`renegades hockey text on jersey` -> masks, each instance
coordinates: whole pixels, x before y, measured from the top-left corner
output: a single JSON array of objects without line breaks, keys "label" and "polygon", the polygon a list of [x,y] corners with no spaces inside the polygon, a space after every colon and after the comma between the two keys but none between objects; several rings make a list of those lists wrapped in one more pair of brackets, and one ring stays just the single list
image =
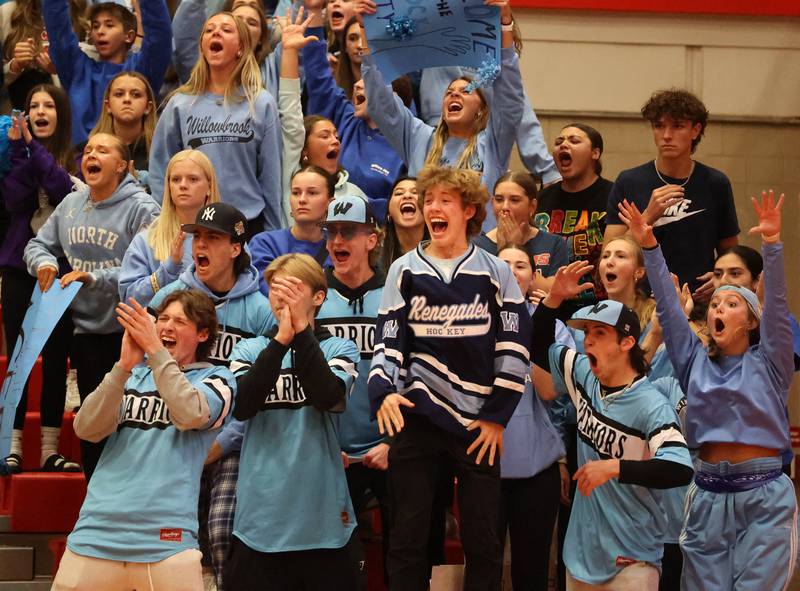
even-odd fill
[{"label": "renegades hockey text on jersey", "polygon": [[386,394],[399,393],[414,403],[415,407],[402,411],[422,414],[439,427],[465,438],[473,436],[465,428],[477,418],[506,426],[525,388],[525,377],[530,370],[528,344],[531,330],[530,318],[520,291],[508,264],[472,245],[455,262],[450,280],[446,281],[436,266],[424,252],[423,244],[394,261],[389,271],[381,300],[375,338],[376,343],[369,381],[369,392],[373,419]]}]

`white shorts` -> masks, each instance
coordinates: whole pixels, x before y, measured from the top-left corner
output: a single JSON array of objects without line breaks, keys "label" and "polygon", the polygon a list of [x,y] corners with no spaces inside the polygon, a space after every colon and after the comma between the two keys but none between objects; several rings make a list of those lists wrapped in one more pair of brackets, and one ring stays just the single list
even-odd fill
[{"label": "white shorts", "polygon": [[639,562],[626,567],[610,580],[601,584],[595,585],[576,580],[567,571],[567,591],[657,591],[660,577],[658,569],[649,563]]},{"label": "white shorts", "polygon": [[81,556],[66,549],[52,586],[51,591],[128,591],[203,591],[201,559],[202,555],[199,550],[191,549],[180,552],[162,561],[151,563],[141,563],[117,561]]}]

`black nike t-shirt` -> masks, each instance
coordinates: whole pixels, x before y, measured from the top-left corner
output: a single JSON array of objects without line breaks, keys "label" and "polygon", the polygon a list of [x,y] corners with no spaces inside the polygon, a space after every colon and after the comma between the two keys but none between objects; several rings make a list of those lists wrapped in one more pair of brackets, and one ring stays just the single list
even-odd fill
[{"label": "black nike t-shirt", "polygon": [[[661,246],[668,268],[679,277],[681,284],[688,282],[691,289],[696,289],[700,284],[697,277],[713,269],[717,245],[720,240],[738,235],[739,228],[731,186],[727,177],[719,171],[696,161],[694,170],[685,186],[685,196],[682,202],[668,208],[655,225],[654,233]],[[653,190],[667,183],[681,185],[687,179],[676,179],[662,174],[664,181],[659,178],[654,162],[650,161],[638,167],[621,172],[614,184],[609,196],[606,223],[610,225],[622,224],[617,206],[624,199],[635,203],[642,212],[647,207]]]},{"label": "black nike t-shirt", "polygon": [[[613,183],[599,176],[594,183],[581,191],[569,192],[564,190],[560,181],[540,191],[538,199],[537,211],[534,217],[535,224],[540,228],[566,238],[569,261],[584,260],[597,267],[602,248],[608,199]],[[589,274],[583,281],[594,281],[595,288],[594,292],[585,292],[578,297],[576,305],[589,305],[605,297],[602,284]]]}]

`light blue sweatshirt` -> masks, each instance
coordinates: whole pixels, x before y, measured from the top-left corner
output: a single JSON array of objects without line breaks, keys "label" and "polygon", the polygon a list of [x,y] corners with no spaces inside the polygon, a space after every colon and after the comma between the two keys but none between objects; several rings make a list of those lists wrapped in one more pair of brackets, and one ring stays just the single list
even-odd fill
[{"label": "light blue sweatshirt", "polygon": [[[524,111],[515,136],[521,160],[528,171],[541,178],[545,185],[559,181],[561,177],[544,139],[541,125],[526,91],[524,97]],[[442,99],[447,88],[453,80],[465,74],[469,76],[470,72],[459,67],[441,67],[439,68],[427,68],[421,71],[420,91],[420,116],[428,125],[437,126],[441,118]],[[492,101],[492,89],[487,89],[487,100]]]},{"label": "light blue sweatshirt", "polygon": [[[549,467],[555,462],[566,455],[565,447],[559,432],[552,423],[549,412],[549,404],[540,399],[533,386],[530,375],[525,378],[525,390],[504,431],[504,451],[501,457],[501,478],[517,479],[533,477]],[[574,342],[570,332],[561,321],[557,321],[555,338],[558,343],[574,348]],[[528,305],[528,309],[532,312],[533,306]]]},{"label": "light blue sweatshirt", "polygon": [[193,237],[192,233],[187,233],[183,245],[183,253],[181,263],[175,263],[170,256],[164,261],[156,260],[154,252],[148,241],[148,228],[135,236],[124,256],[119,277],[119,295],[121,300],[127,302],[129,298],[133,298],[141,305],[147,307],[157,291],[176,280],[184,269],[188,268],[193,263],[192,252],[192,243]]},{"label": "light blue sweatshirt", "polygon": [[175,94],[168,102],[158,122],[150,151],[149,183],[153,195],[163,195],[165,171],[170,158],[179,151],[189,148],[198,149],[208,156],[215,168],[223,201],[237,207],[249,221],[263,216],[266,229],[281,228],[281,132],[276,102],[267,91],[261,90],[257,96],[251,109],[247,101],[224,103],[223,96],[207,93],[200,95]]},{"label": "light blue sweatshirt", "polygon": [[786,409],[793,372],[792,334],[787,303],[782,243],[761,245],[764,262],[763,278],[765,290],[763,313],[759,327],[760,343],[752,346],[742,355],[723,355],[716,359],[711,359],[706,348],[690,327],[681,307],[660,247],[644,250],[647,275],[656,299],[658,318],[663,328],[664,342],[676,376],[687,398],[686,417],[686,439],[690,448],[697,448],[707,442],[725,443],[733,442],[782,450],[790,448],[788,419]]},{"label": "light blue sweatshirt", "polygon": [[[189,79],[191,72],[199,57],[198,42],[205,22],[208,16],[206,0],[182,0],[178,6],[172,22],[173,44],[173,63],[179,79],[182,84]],[[278,44],[261,65],[262,84],[277,101],[278,93],[282,45]]]},{"label": "light blue sweatshirt", "polygon": [[[482,182],[491,191],[498,178],[506,172],[516,132],[524,110],[524,94],[518,59],[513,47],[501,49],[502,69],[494,83],[495,98],[487,127],[478,134],[477,151],[468,168],[482,172]],[[368,100],[368,113],[372,120],[376,123],[386,139],[407,165],[409,175],[416,176],[423,167],[431,146],[435,129],[415,117],[412,113],[393,92],[391,86],[386,83],[377,67],[373,56],[369,54],[362,58],[362,75]],[[445,143],[440,164],[454,166],[467,144],[467,140],[451,137]],[[497,224],[489,208],[483,228],[488,231]]]},{"label": "light blue sweatshirt", "polygon": [[[230,355],[235,345],[241,340],[263,335],[275,322],[268,300],[258,290],[258,273],[252,265],[244,272],[239,275],[233,288],[226,295],[218,296],[195,276],[195,266],[192,262],[180,275],[179,279],[160,290],[153,296],[149,307],[155,311],[169,293],[184,289],[197,289],[209,296],[215,304],[219,330],[217,341],[208,360],[217,365],[228,365]],[[216,438],[225,455],[240,450],[244,431],[244,423],[232,419],[223,429]]]},{"label": "light blue sweatshirt", "polygon": [[57,258],[65,257],[73,270],[79,270],[91,273],[95,281],[83,285],[71,305],[76,333],[108,334],[121,332],[122,328],[116,320],[115,309],[119,301],[118,279],[124,254],[135,235],[159,214],[159,207],[129,173],[109,198],[95,203],[90,197],[88,188],[70,193],[56,208],[36,236],[28,242],[23,257],[29,273],[35,277],[40,266],[47,265],[58,268]]}]

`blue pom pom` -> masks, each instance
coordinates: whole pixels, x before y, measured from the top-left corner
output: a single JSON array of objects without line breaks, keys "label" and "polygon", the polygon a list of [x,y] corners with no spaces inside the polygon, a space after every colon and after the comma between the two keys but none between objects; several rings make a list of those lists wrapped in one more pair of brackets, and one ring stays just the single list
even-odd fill
[{"label": "blue pom pom", "polygon": [[413,20],[407,16],[390,19],[385,28],[388,34],[397,40],[402,41],[406,40],[412,37],[415,31],[415,25]]},{"label": "blue pom pom", "polygon": [[497,61],[492,58],[487,56],[476,71],[472,81],[465,87],[464,92],[471,92],[479,88],[483,88],[491,86],[501,71],[501,68]]},{"label": "blue pom pom", "polygon": [[0,179],[2,179],[9,171],[11,167],[10,154],[10,144],[7,136],[8,130],[13,124],[12,120],[9,116],[3,115],[0,118]]}]

